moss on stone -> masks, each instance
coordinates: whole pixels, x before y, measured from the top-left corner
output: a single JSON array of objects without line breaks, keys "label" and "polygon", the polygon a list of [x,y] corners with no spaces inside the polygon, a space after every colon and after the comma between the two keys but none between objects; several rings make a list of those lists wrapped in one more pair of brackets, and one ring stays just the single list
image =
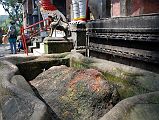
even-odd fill
[{"label": "moss on stone", "polygon": [[151,96],[151,97],[148,102],[151,103],[155,104],[159,104],[159,96],[155,95],[157,96]]},{"label": "moss on stone", "polygon": [[141,94],[149,92],[151,92],[145,88],[138,83],[136,79],[136,77],[141,76],[141,74],[135,74],[127,73],[123,73],[125,77],[123,78],[114,76],[109,73],[105,72],[103,72],[103,74],[106,80],[107,80],[116,86],[121,98],[122,99],[123,99],[134,96],[135,95]]},{"label": "moss on stone", "polygon": [[[122,99],[123,99],[134,96],[135,95],[137,95],[145,93],[152,92],[143,85],[142,85],[140,81],[139,83],[139,78],[143,77],[144,79],[144,75],[140,73],[132,73],[121,70],[123,69],[117,68],[114,67],[113,71],[105,72],[104,72],[101,70],[100,70],[103,74],[106,80],[108,80],[108,81],[116,86],[121,98]],[[71,66],[79,69],[93,68],[98,69],[97,67],[93,66],[92,66],[93,61],[88,60],[90,59],[77,60],[79,61],[72,59],[71,62]]]},{"label": "moss on stone", "polygon": [[2,64],[0,61],[0,66],[1,68]]},{"label": "moss on stone", "polygon": [[80,61],[76,61],[72,59],[71,62],[71,67],[73,67],[79,69],[87,69],[91,67],[91,61],[87,60]]}]

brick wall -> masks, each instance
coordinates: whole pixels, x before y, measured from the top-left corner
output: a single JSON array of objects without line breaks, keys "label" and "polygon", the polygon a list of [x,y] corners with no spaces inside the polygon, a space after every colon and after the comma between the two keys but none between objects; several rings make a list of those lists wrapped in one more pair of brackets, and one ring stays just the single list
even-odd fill
[{"label": "brick wall", "polygon": [[159,0],[111,0],[111,5],[112,3],[111,9],[112,17],[123,16],[136,16],[144,14],[159,13]]},{"label": "brick wall", "polygon": [[128,11],[128,15],[135,16],[137,16],[143,14],[144,14],[159,13],[159,0],[131,0],[128,6],[128,3],[127,5],[127,9],[131,9]]},{"label": "brick wall", "polygon": [[144,0],[144,8],[143,12],[144,14],[153,13],[159,13],[159,0]]}]

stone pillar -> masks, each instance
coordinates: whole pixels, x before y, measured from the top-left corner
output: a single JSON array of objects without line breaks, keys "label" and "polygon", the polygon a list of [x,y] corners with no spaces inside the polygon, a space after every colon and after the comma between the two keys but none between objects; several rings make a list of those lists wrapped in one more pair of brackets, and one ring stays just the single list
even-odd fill
[{"label": "stone pillar", "polygon": [[126,7],[128,3],[131,3],[126,0],[121,0],[120,3],[120,16],[127,16],[127,12],[128,12],[126,8],[128,7]]},{"label": "stone pillar", "polygon": [[73,40],[74,45],[74,49],[76,49],[85,48],[86,44],[86,25],[84,24],[70,24],[71,35]]}]

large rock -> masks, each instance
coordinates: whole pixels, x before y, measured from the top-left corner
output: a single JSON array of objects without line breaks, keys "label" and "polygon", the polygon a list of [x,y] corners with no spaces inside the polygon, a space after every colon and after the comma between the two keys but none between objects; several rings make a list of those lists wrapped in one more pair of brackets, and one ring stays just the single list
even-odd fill
[{"label": "large rock", "polygon": [[125,99],[120,102],[114,107],[106,114],[99,120],[158,120],[159,118],[159,92],[157,91],[158,92],[153,92],[140,95],[135,96]]},{"label": "large rock", "polygon": [[27,83],[23,77],[19,75],[14,75],[18,73],[18,68],[13,64],[6,61],[1,61],[0,64],[0,70],[1,68],[0,75],[0,120],[24,120],[22,119],[29,120],[42,120],[46,119],[48,120],[55,119],[57,118],[55,114],[51,114],[47,107],[45,103],[44,103],[39,99],[37,98],[31,88]]},{"label": "large rock", "polygon": [[121,64],[109,61],[93,58],[89,58],[83,57],[78,53],[72,53],[74,54],[70,55],[71,61],[70,59],[71,63],[70,65],[77,68],[93,68],[98,70],[101,71],[106,78],[117,87],[117,90],[120,95],[120,99],[124,99],[116,105],[107,113],[99,120],[158,120],[159,118],[159,86],[159,74],[151,71],[148,71],[130,66],[128,66]]},{"label": "large rock", "polygon": [[80,53],[72,52],[73,53],[68,56],[70,59],[70,66],[78,68],[84,68],[82,69],[89,68],[93,68],[97,70],[102,72],[105,77],[106,77],[108,81],[112,83],[117,87],[117,91],[119,92],[121,99],[123,99],[137,95],[152,92],[159,91],[159,74],[156,72],[149,71],[142,69],[117,63],[110,61],[94,58],[90,58],[82,56]]},{"label": "large rock", "polygon": [[[5,57],[5,60],[1,58],[0,61],[0,120],[20,120],[24,119],[31,120],[51,120],[49,119],[57,120],[62,119],[74,120],[78,119],[82,120],[86,119],[91,120],[97,120],[100,116],[102,120],[158,120],[159,116],[159,86],[159,74],[119,64],[101,60],[97,59],[87,58],[78,53],[73,52],[73,54],[68,55],[68,53],[59,55],[60,54],[37,57],[19,57],[15,56],[9,57]],[[30,62],[28,63],[47,61],[52,61],[52,58],[63,58],[67,59],[71,57],[70,64],[73,67],[82,68],[82,70],[71,68],[64,66],[53,67],[46,71],[41,74],[36,79],[31,82],[37,89],[37,91],[33,86],[34,92],[28,84],[25,79],[25,78],[21,76],[17,68],[18,64],[24,64],[21,68],[25,68],[30,65],[24,63]],[[113,85],[109,84],[109,82],[113,83],[117,88],[118,93],[119,91],[121,101],[117,104],[119,98]],[[106,79],[105,81],[103,77],[97,70],[91,69],[85,69],[88,68],[92,68],[92,67],[102,72]],[[33,70],[33,66],[31,65],[31,66]],[[48,62],[45,63],[48,65]],[[36,95],[38,95],[38,99]]]},{"label": "large rock", "polygon": [[81,70],[69,67],[63,66],[55,66],[42,73],[34,79],[31,83],[37,90],[37,92],[42,98],[52,109],[57,115],[60,119],[65,120],[82,120],[87,119],[96,120],[102,116],[106,113],[118,102],[119,98],[119,97],[115,88],[112,84],[108,83],[108,81],[104,79],[101,73],[94,69],[85,69]]}]

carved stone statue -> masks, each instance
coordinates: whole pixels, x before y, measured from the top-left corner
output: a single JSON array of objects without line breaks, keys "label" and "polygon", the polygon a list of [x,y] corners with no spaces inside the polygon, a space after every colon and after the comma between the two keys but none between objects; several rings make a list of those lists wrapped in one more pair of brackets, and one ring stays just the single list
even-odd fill
[{"label": "carved stone statue", "polygon": [[64,31],[65,35],[64,38],[67,38],[68,36],[68,34],[69,30],[68,32],[69,26],[69,24],[65,21],[62,19],[62,17],[57,18],[57,16],[53,16],[55,17],[50,17],[51,21],[50,26],[51,30],[49,36],[50,37],[52,37],[53,33],[55,29],[58,30]]}]

